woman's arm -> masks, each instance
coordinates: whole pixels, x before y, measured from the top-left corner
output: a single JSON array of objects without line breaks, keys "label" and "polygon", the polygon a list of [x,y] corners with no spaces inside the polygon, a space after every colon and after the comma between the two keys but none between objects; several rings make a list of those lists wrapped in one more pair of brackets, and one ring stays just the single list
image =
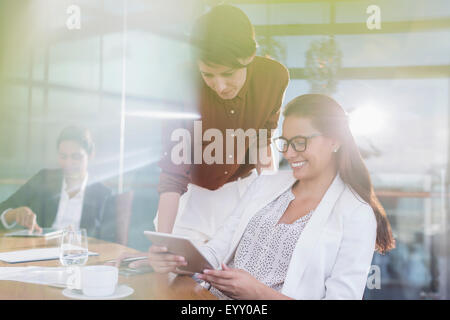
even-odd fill
[{"label": "woman's arm", "polygon": [[242,213],[239,205],[227,219],[225,223],[218,231],[214,237],[208,242],[204,245],[199,248],[212,264],[215,269],[219,268],[221,264],[226,258],[230,248],[231,242],[239,224]]},{"label": "woman's arm", "polygon": [[221,228],[219,229],[211,240],[203,246],[199,248],[217,270],[220,266],[223,263],[229,253],[232,240],[239,226],[242,217],[248,204],[251,202],[256,189],[265,187],[260,183],[262,176],[255,179],[244,194],[239,203],[232,213],[227,219]]},{"label": "woman's arm", "polygon": [[157,231],[160,232],[171,233],[175,222],[178,210],[179,204],[180,194],[176,192],[167,192],[160,195],[158,210],[158,222]]},{"label": "woman's arm", "polygon": [[274,171],[274,163],[272,154],[271,145],[266,145],[258,149],[258,160],[256,165],[256,169],[259,176],[263,171]]}]

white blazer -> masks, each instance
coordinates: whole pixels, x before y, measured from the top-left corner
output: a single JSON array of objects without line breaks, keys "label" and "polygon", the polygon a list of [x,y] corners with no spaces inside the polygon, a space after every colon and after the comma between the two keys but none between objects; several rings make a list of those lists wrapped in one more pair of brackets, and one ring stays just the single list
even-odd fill
[{"label": "white blazer", "polygon": [[[337,175],[314,212],[299,238],[293,253],[281,293],[295,299],[362,299],[375,248],[377,223],[372,208],[354,193]],[[225,224],[207,244],[201,247],[202,252],[219,268],[221,262],[229,263],[233,257],[242,236],[251,218],[261,209],[275,199],[294,184],[296,180],[293,175],[291,170],[284,170],[272,175],[260,175],[248,189],[241,201]]]}]

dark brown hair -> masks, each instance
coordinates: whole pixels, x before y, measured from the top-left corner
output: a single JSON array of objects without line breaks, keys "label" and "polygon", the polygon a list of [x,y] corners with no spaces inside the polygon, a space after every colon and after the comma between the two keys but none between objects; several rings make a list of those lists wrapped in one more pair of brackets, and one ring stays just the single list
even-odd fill
[{"label": "dark brown hair", "polygon": [[207,64],[213,64],[222,65],[234,68],[242,68],[246,66],[242,64],[237,59],[251,57],[256,51],[256,45],[254,29],[247,15],[239,8],[229,5],[218,5],[205,14],[198,18],[195,23],[191,35],[191,44],[193,48],[194,57]]},{"label": "dark brown hair", "polygon": [[91,134],[89,130],[85,128],[76,126],[68,126],[62,130],[57,140],[57,149],[63,141],[75,141],[86,151],[88,155],[92,155],[94,151],[94,143]]},{"label": "dark brown hair", "polygon": [[371,206],[375,214],[377,225],[376,250],[380,253],[385,253],[395,247],[395,241],[393,237],[391,227],[386,215],[385,211],[375,194],[369,173],[364,163],[349,127],[349,123],[347,115],[341,106],[333,99],[325,95],[319,94],[306,94],[297,97],[288,103],[283,114],[285,117],[292,116],[302,117],[310,119],[314,127],[321,132],[324,136],[335,139],[340,142],[340,147],[337,153],[337,166],[339,174],[345,184],[351,187],[352,191],[357,193],[361,198]]}]

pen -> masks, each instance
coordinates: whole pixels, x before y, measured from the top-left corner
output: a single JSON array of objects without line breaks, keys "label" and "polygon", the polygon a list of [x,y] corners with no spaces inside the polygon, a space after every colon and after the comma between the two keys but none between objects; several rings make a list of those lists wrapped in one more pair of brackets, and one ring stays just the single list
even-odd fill
[{"label": "pen", "polygon": [[[147,256],[141,256],[139,257],[134,257],[126,258],[121,261],[121,265],[123,263],[128,263],[141,260],[144,260],[148,258]],[[116,259],[111,260],[105,262],[110,263],[116,262]]]}]

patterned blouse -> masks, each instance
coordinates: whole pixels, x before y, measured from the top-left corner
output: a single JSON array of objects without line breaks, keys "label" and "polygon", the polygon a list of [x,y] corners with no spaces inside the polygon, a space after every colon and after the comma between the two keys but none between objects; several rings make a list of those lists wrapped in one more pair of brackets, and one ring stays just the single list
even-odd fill
[{"label": "patterned blouse", "polygon": [[[273,201],[258,212],[250,221],[237,248],[233,260],[229,263],[229,267],[245,270],[258,280],[273,289],[281,291],[285,279],[292,254],[300,235],[313,213],[313,211],[295,221],[291,224],[278,223],[290,203],[295,197],[290,188]],[[231,299],[217,289],[211,286],[210,292],[220,299]]]}]

